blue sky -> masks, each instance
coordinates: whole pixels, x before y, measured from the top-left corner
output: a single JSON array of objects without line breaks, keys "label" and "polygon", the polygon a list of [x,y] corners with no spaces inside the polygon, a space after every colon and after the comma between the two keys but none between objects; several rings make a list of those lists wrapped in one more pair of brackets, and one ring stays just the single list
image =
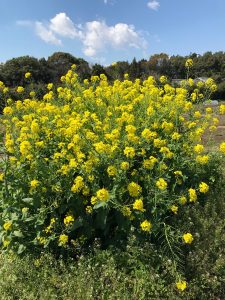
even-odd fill
[{"label": "blue sky", "polygon": [[193,52],[201,54],[207,51],[225,51],[225,0],[91,0],[41,0],[37,1],[27,0],[0,0],[0,30],[1,34],[0,55],[0,63],[12,58],[25,55],[33,56],[38,58],[47,57],[57,51],[68,52],[77,57],[81,57],[92,63],[97,62],[106,65],[115,61],[124,60],[131,61],[134,56],[138,59],[144,58],[148,59],[151,55],[162,52],[172,55],[188,55]]}]

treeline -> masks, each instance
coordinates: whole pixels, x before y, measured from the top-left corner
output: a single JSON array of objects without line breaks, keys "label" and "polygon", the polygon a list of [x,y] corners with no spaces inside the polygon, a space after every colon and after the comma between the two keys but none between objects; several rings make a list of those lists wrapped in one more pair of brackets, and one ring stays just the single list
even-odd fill
[{"label": "treeline", "polygon": [[225,52],[215,52],[217,53],[207,52],[202,55],[194,53],[188,56],[169,56],[164,53],[152,55],[148,60],[144,59],[138,61],[134,58],[132,62],[124,61],[120,61],[106,67],[99,64],[90,65],[88,62],[81,58],[77,58],[68,53],[60,52],[56,52],[47,59],[43,58],[39,59],[33,57],[25,56],[11,59],[0,65],[0,81],[4,81],[5,85],[13,89],[18,86],[22,86],[27,85],[27,79],[23,76],[27,72],[31,72],[32,76],[32,88],[41,96],[45,91],[45,85],[51,82],[57,84],[60,82],[60,77],[66,73],[73,63],[77,65],[76,71],[79,75],[80,80],[87,79],[94,75],[106,74],[109,80],[122,79],[125,73],[128,73],[131,80],[139,78],[143,80],[152,75],[157,78],[162,75],[166,75],[170,82],[173,79],[184,79],[186,75],[185,61],[189,58],[193,59],[193,66],[190,71],[190,77],[194,78],[203,77],[212,77],[216,82],[218,86],[218,90],[213,96],[214,98],[225,99]]}]

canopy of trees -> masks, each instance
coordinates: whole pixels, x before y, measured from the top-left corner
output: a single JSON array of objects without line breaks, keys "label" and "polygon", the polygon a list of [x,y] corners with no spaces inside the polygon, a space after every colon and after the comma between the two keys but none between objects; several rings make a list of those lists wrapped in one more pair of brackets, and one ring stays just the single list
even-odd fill
[{"label": "canopy of trees", "polygon": [[72,64],[76,64],[76,70],[79,75],[80,81],[93,75],[99,75],[102,73],[106,74],[109,80],[119,79],[123,79],[124,74],[128,73],[131,80],[138,78],[142,80],[152,75],[157,78],[162,75],[166,75],[169,80],[176,79],[183,79],[186,75],[185,62],[187,58],[192,58],[194,63],[190,73],[191,78],[204,77],[211,77],[218,83],[218,90],[214,96],[216,98],[225,98],[225,52],[220,51],[215,53],[207,52],[202,55],[194,53],[188,56],[169,56],[163,53],[152,55],[148,60],[144,59],[138,61],[134,58],[132,62],[120,61],[109,66],[105,67],[99,64],[95,64],[91,66],[88,62],[81,58],[77,58],[68,53],[60,52],[56,52],[47,59],[43,58],[39,59],[33,57],[27,56],[20,57],[9,60],[4,63],[0,64],[0,80],[10,87],[15,87],[27,83],[24,74],[31,71],[33,83],[39,85],[46,84],[52,82],[57,84],[60,80],[60,77],[65,74]]}]

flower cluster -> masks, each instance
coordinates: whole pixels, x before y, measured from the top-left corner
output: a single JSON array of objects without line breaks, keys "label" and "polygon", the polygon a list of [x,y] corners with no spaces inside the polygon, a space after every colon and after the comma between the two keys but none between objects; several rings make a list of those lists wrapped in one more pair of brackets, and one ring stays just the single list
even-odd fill
[{"label": "flower cluster", "polygon": [[[138,237],[143,238],[155,236],[154,241],[170,218],[177,218],[186,205],[192,206],[208,192],[210,184],[206,177],[197,179],[196,173],[205,168],[210,162],[211,158],[202,144],[202,134],[217,123],[211,111],[200,112],[195,109],[191,96],[184,87],[175,88],[169,85],[165,77],[161,77],[159,87],[152,76],[142,83],[138,79],[134,82],[128,80],[126,75],[123,81],[117,80],[110,85],[105,75],[94,76],[89,80],[81,82],[72,68],[62,79],[62,86],[53,88],[53,84],[47,84],[48,93],[41,99],[35,99],[35,93],[31,99],[20,100],[5,108],[3,122],[6,129],[5,144],[7,155],[7,171],[1,177],[4,199],[1,216],[3,220],[1,242],[4,247],[18,249],[19,245],[39,247],[69,248],[93,241],[96,236],[104,236],[104,240],[116,238],[126,229],[128,234],[131,228]],[[185,234],[176,228],[176,238],[189,244],[194,240],[190,232]],[[187,286],[181,281],[177,287],[182,290]],[[225,147],[223,142],[220,147],[221,152],[225,153]],[[18,93],[23,93],[23,88],[18,86]],[[212,88],[213,82],[207,82],[208,86]],[[15,226],[17,235],[11,231]],[[223,106],[219,113],[224,113]],[[191,67],[190,61],[186,67]],[[32,76],[27,73],[26,78]]]}]

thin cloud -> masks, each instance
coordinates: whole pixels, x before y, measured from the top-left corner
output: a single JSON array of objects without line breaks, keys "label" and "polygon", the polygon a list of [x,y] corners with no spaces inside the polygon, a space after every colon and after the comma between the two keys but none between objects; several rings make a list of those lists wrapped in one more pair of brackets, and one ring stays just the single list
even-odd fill
[{"label": "thin cloud", "polygon": [[157,11],[159,9],[160,5],[160,3],[158,1],[154,0],[150,1],[147,3],[147,5],[148,7],[153,10]]}]

